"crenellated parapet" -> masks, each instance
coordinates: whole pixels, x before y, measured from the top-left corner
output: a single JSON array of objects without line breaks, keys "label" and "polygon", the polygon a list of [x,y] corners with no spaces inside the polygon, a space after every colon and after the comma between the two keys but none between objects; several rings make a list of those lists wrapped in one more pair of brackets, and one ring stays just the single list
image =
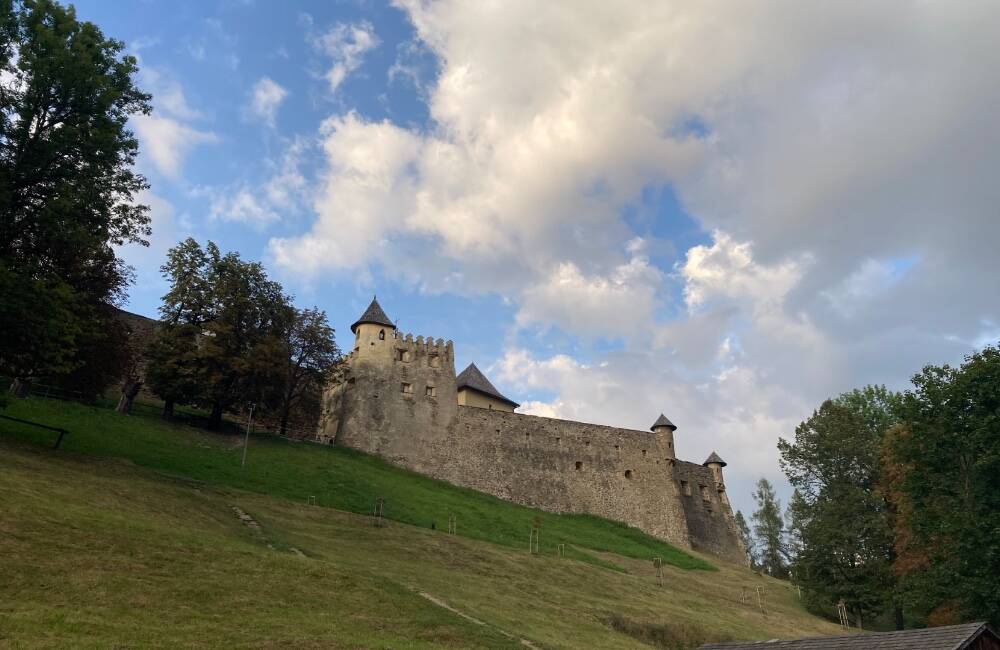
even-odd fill
[{"label": "crenellated parapet", "polygon": [[679,546],[703,550],[741,562],[744,556],[721,474],[725,463],[715,452],[701,465],[678,459],[674,443],[676,426],[662,413],[647,432],[516,413],[517,404],[502,395],[473,363],[456,376],[453,341],[399,331],[375,299],[351,329],[355,341],[342,369],[324,392],[322,416],[316,440],[372,453],[415,471],[518,503],[556,512],[583,512],[620,520]]}]

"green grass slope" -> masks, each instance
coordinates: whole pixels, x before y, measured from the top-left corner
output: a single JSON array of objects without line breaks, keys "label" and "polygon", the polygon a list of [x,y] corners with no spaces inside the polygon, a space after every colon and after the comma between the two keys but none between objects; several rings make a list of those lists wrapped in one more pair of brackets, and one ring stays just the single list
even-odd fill
[{"label": "green grass slope", "polygon": [[[63,443],[64,451],[130,459],[136,464],[214,484],[239,488],[305,502],[314,495],[319,505],[364,514],[372,512],[376,498],[383,497],[385,516],[394,521],[447,530],[450,515],[456,518],[458,535],[526,549],[533,518],[541,519],[540,552],[554,555],[561,542],[578,558],[601,564],[601,560],[580,550],[608,551],[642,560],[660,556],[663,561],[682,568],[712,570],[712,564],[628,526],[592,516],[545,513],[403,470],[372,456],[344,448],[292,442],[272,436],[251,437],[246,466],[241,468],[242,436],[214,434],[181,425],[171,425],[156,418],[123,416],[113,410],[36,398],[12,402],[5,414],[71,430]],[[0,419],[0,436],[9,435],[41,442],[53,439],[53,433]]]},{"label": "green grass slope", "polygon": [[[715,571],[691,570],[705,560],[675,550],[677,562],[664,568],[664,586],[659,586],[648,558],[665,550],[631,531],[598,519],[546,516],[542,536],[558,533],[592,541],[586,553],[620,570],[553,555],[530,556],[521,541],[489,530],[490,522],[516,530],[537,513],[388,467],[371,458],[334,449],[253,439],[245,473],[239,473],[238,445],[200,432],[60,402],[18,401],[7,414],[71,428],[66,450],[52,451],[39,444],[49,436],[0,419],[0,647],[153,647],[514,648],[524,639],[537,648],[694,647],[704,640],[787,637],[834,632],[836,627],[806,614],[787,585],[717,561]],[[306,504],[304,495],[317,494],[321,502],[358,498],[359,510],[367,511],[368,491],[376,490],[423,526],[427,517],[458,510],[460,534],[464,517],[470,520],[466,537],[452,535],[436,530],[396,522],[374,529],[366,516]],[[741,588],[766,587],[768,615],[738,601]],[[329,468],[354,472],[364,488],[340,489]],[[261,527],[249,527],[234,514],[234,506],[254,517]],[[449,505],[436,511],[435,495]],[[618,552],[598,552],[600,547],[622,547]]]}]

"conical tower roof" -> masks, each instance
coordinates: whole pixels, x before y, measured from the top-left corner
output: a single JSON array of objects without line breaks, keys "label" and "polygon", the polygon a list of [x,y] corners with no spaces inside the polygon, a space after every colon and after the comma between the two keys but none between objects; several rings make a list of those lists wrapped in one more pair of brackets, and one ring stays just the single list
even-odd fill
[{"label": "conical tower roof", "polygon": [[722,467],[726,467],[727,463],[719,457],[717,453],[714,450],[702,465],[707,466],[714,463],[718,464]]},{"label": "conical tower roof", "polygon": [[657,427],[665,426],[671,429],[671,431],[675,431],[677,428],[665,415],[661,413],[650,429],[651,431],[655,431]]},{"label": "conical tower roof", "polygon": [[357,326],[361,324],[372,324],[383,325],[395,329],[395,324],[391,321],[373,295],[373,300],[369,306],[359,319],[351,325],[351,332],[355,333]]},{"label": "conical tower roof", "polygon": [[456,386],[458,390],[464,389],[471,389],[512,405],[516,408],[521,405],[502,395],[483,374],[474,363],[472,363],[456,377]]}]

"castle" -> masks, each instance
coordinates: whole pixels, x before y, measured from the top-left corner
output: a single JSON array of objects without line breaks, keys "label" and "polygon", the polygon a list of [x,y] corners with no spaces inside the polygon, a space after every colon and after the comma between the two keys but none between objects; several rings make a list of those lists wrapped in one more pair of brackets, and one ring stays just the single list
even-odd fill
[{"label": "castle", "polygon": [[510,501],[554,512],[588,513],[627,523],[679,547],[704,551],[741,564],[747,560],[726,494],[722,470],[726,464],[714,451],[702,465],[676,459],[673,436],[677,428],[662,413],[648,432],[520,414],[513,411],[519,405],[501,394],[473,363],[456,377],[452,342],[400,333],[375,299],[350,329],[356,338],[339,377],[325,389],[317,439],[325,443],[342,445],[378,455],[399,466]]}]

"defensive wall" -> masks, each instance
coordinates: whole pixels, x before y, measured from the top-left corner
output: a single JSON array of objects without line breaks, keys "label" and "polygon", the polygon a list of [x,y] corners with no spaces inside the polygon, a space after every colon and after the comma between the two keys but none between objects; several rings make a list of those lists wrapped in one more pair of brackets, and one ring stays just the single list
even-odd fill
[{"label": "defensive wall", "polygon": [[720,471],[676,459],[671,435],[457,405],[453,346],[450,341],[400,334],[390,327],[356,324],[355,347],[345,360],[344,374],[325,391],[322,416],[317,437],[322,442],[343,445],[378,455],[395,464],[461,486],[479,490],[513,502],[555,512],[588,513],[627,523],[681,547],[706,551],[736,562],[745,562],[745,553],[737,535]]}]

